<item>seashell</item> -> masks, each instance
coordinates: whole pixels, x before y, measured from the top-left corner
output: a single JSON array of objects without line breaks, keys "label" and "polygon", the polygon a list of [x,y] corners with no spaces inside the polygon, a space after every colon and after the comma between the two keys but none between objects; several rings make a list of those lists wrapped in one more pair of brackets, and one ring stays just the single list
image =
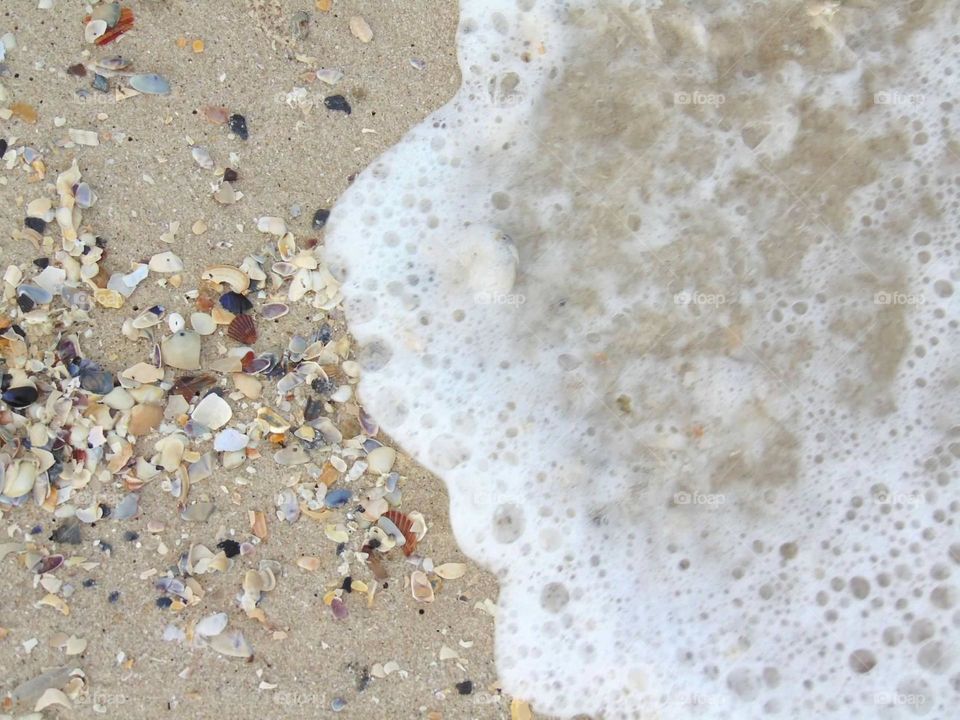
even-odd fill
[{"label": "seashell", "polygon": [[350,615],[347,607],[340,597],[334,597],[330,603],[331,610],[335,618],[340,620],[345,619]]},{"label": "seashell", "polygon": [[289,310],[289,306],[283,303],[269,303],[262,306],[260,310],[262,316],[268,320],[276,320],[288,314]]},{"label": "seashell", "polygon": [[105,34],[108,28],[108,24],[103,20],[92,20],[86,24],[84,30],[84,38],[87,43],[94,43]]},{"label": "seashell", "polygon": [[33,489],[38,473],[38,463],[34,460],[21,459],[13,462],[7,469],[5,475],[2,494],[9,498],[17,498],[25,496]]},{"label": "seashell", "polygon": [[238,202],[243,197],[243,193],[237,190],[229,182],[224,182],[219,185],[213,194],[215,201],[222,205],[232,205]]},{"label": "seashell", "polygon": [[249,441],[249,437],[235,429],[231,428],[227,428],[217,434],[214,440],[214,450],[221,452],[231,452],[241,450],[247,447]]},{"label": "seashell", "polygon": [[214,453],[206,452],[197,460],[189,464],[187,470],[187,476],[191,483],[196,483],[209,477],[213,474],[214,466]]},{"label": "seashell", "polygon": [[234,291],[231,291],[223,294],[220,298],[220,304],[222,308],[235,315],[239,315],[252,309],[252,304],[246,296]]},{"label": "seashell", "polygon": [[267,277],[262,268],[262,260],[256,257],[248,255],[244,259],[240,266],[240,270],[244,272],[252,281],[263,282]]},{"label": "seashell", "polygon": [[324,498],[324,503],[325,507],[332,509],[343,507],[349,502],[352,497],[352,491],[344,488],[339,488],[328,492]]},{"label": "seashell", "polygon": [[208,170],[214,169],[214,162],[209,153],[204,147],[195,146],[191,148],[191,153],[194,160],[201,168]]},{"label": "seashell", "polygon": [[232,409],[226,401],[216,393],[209,393],[198,404],[191,413],[191,419],[203,426],[212,430],[218,429],[227,423],[232,417]]},{"label": "seashell", "polygon": [[447,580],[457,579],[463,576],[466,571],[466,565],[462,563],[444,563],[434,568],[434,573],[440,577]]},{"label": "seashell", "polygon": [[384,446],[375,449],[367,455],[368,466],[371,471],[382,475],[389,473],[393,466],[396,459],[396,451],[392,448]]},{"label": "seashell", "polygon": [[233,339],[245,345],[251,345],[255,343],[257,339],[257,334],[255,325],[253,319],[250,315],[240,314],[233,319],[228,328],[227,333]]},{"label": "seashell", "polygon": [[278,495],[276,499],[277,513],[278,518],[287,522],[292,523],[296,521],[300,515],[300,509],[297,497],[293,490],[289,488],[284,488]]},{"label": "seashell", "polygon": [[177,379],[170,391],[170,395],[179,395],[189,402],[196,396],[205,392],[216,384],[218,377],[210,373],[202,373],[197,375],[184,375]]},{"label": "seashell", "polygon": [[242,373],[234,373],[232,377],[235,385],[242,394],[249,399],[258,399],[262,391],[262,384],[255,377]]},{"label": "seashell", "polygon": [[258,409],[257,414],[258,420],[265,424],[270,432],[276,434],[284,434],[290,427],[290,423],[274,409],[265,406]]},{"label": "seashell", "polygon": [[130,412],[127,433],[138,437],[146,434],[158,428],[163,419],[163,408],[158,405],[136,405]]},{"label": "seashell", "polygon": [[310,461],[310,457],[304,449],[298,445],[294,445],[280,450],[274,455],[274,459],[277,464],[283,466],[294,466],[304,464]]},{"label": "seashell", "polygon": [[106,395],[114,390],[114,375],[108,371],[101,369],[97,364],[87,360],[83,360],[78,375],[80,379],[81,387],[89,392],[100,395]]},{"label": "seashell", "polygon": [[373,33],[367,21],[362,16],[352,16],[349,21],[350,32],[359,40],[363,43],[369,43],[373,38]]},{"label": "seashell", "polygon": [[257,224],[257,228],[260,232],[274,235],[280,237],[284,236],[287,232],[287,226],[282,218],[270,216],[263,216],[258,219]]},{"label": "seashell", "polygon": [[163,77],[157,74],[151,73],[145,74],[136,74],[130,77],[129,82],[131,87],[140,93],[158,95],[165,95],[170,93],[171,87],[168,81]]},{"label": "seashell", "polygon": [[332,86],[338,83],[343,78],[344,73],[338,69],[328,68],[316,70],[316,78],[328,85]]},{"label": "seashell", "polygon": [[166,273],[172,273],[181,271],[185,268],[182,261],[174,252],[168,251],[151,256],[149,263],[149,269],[155,272]]},{"label": "seashell", "polygon": [[138,493],[128,493],[117,505],[111,515],[114,520],[120,521],[130,519],[136,516],[139,511],[139,501],[140,497]]},{"label": "seashell", "polygon": [[253,654],[253,650],[240,631],[233,631],[229,633],[222,633],[212,638],[209,642],[211,648],[220,654],[231,657],[246,658],[250,658]]},{"label": "seashell", "polygon": [[219,635],[225,630],[228,623],[228,616],[224,611],[203,617],[195,626],[195,632],[202,637],[211,637]]},{"label": "seashell", "polygon": [[417,536],[414,532],[414,524],[410,517],[397,510],[390,510],[378,521],[389,520],[402,534],[404,541],[403,546],[404,554],[408,556],[412,554],[416,547],[418,540]]},{"label": "seashell", "polygon": [[321,562],[320,558],[312,556],[302,556],[295,562],[299,567],[310,572],[314,572],[320,568]]},{"label": "seashell", "polygon": [[172,333],[178,332],[184,329],[185,323],[183,316],[178,313],[172,313],[168,318],[168,326]]},{"label": "seashell", "polygon": [[213,334],[216,330],[217,326],[212,317],[208,313],[193,312],[190,317],[191,328],[200,335],[204,336]]},{"label": "seashell", "polygon": [[86,182],[82,182],[76,186],[74,193],[75,200],[78,207],[82,209],[88,209],[96,203],[98,197]]},{"label": "seashell", "polygon": [[108,28],[114,27],[120,19],[121,9],[119,2],[110,2],[108,3],[101,3],[94,6],[91,12],[91,16],[92,20],[103,20]]},{"label": "seashell", "polygon": [[94,300],[100,305],[107,308],[116,309],[121,307],[124,303],[124,296],[114,290],[102,288],[97,288],[94,292]]},{"label": "seashell", "polygon": [[206,120],[214,124],[227,124],[229,117],[229,112],[226,107],[218,106],[212,106],[206,105],[201,108],[201,112]]},{"label": "seashell", "polygon": [[163,369],[151,364],[141,362],[127,369],[121,373],[121,377],[129,379],[139,383],[153,383],[163,379],[164,373]]},{"label": "seashell", "polygon": [[250,282],[250,278],[238,268],[228,265],[213,265],[206,267],[201,276],[203,280],[213,282],[219,284],[224,283],[228,285],[234,293],[245,293],[249,288]]},{"label": "seashell", "polygon": [[284,261],[288,261],[297,255],[297,249],[294,237],[292,233],[286,232],[278,241],[278,251],[281,257]]},{"label": "seashell", "polygon": [[210,502],[198,502],[188,506],[181,512],[180,516],[182,520],[190,522],[206,522],[215,510],[214,504]]},{"label": "seashell", "polygon": [[34,284],[24,283],[17,286],[17,294],[18,298],[27,298],[30,304],[28,309],[32,309],[36,305],[45,305],[51,303],[53,299],[53,294],[47,290]]},{"label": "seashell", "polygon": [[124,70],[132,64],[132,61],[127,58],[118,55],[101,59],[96,62],[96,66],[105,70],[115,72]]},{"label": "seashell", "polygon": [[422,570],[417,570],[412,573],[410,578],[411,586],[411,592],[414,599],[419,602],[433,602],[434,598],[434,590],[426,574]]},{"label": "seashell", "polygon": [[288,262],[278,262],[271,265],[271,270],[278,275],[285,278],[288,277],[292,277],[298,270],[297,266]]},{"label": "seashell", "polygon": [[2,393],[2,401],[12,408],[19,409],[24,408],[34,403],[38,399],[39,393],[36,387],[29,385],[25,385],[16,387],[9,388]]},{"label": "seashell", "polygon": [[367,435],[372,436],[376,436],[379,431],[379,427],[375,420],[362,408],[359,410],[359,421],[362,428]]},{"label": "seashell", "polygon": [[132,326],[138,329],[144,329],[158,325],[163,317],[165,310],[164,306],[156,305],[146,310],[132,320]]},{"label": "seashell", "polygon": [[161,344],[161,353],[162,359],[165,364],[175,368],[187,370],[196,370],[200,368],[201,338],[194,331],[182,330],[165,338]]}]

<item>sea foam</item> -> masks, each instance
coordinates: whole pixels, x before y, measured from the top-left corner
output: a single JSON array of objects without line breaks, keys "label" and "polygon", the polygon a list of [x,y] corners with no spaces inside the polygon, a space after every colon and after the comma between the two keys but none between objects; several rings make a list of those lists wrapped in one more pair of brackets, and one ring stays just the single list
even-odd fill
[{"label": "sea foam", "polygon": [[343,279],[349,327],[363,347],[361,399],[385,431],[448,484],[455,535],[465,551],[499,575],[496,659],[506,690],[546,713],[614,718],[948,718],[960,703],[960,575],[957,297],[960,191],[958,2],[551,2],[547,0],[464,0],[458,38],[461,91],[361,174],[332,212],[327,242],[329,258]]}]

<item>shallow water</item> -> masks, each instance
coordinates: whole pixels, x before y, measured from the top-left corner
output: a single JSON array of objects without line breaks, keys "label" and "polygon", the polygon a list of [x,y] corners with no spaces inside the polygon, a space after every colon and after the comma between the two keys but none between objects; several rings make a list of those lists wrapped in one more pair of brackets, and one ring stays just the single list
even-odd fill
[{"label": "shallow water", "polygon": [[498,666],[508,691],[555,715],[591,713],[608,717],[949,717],[958,697],[957,475],[959,457],[956,264],[960,145],[957,141],[958,3],[561,3],[464,2],[459,37],[462,90],[358,178],[331,215],[327,248],[343,275],[350,327],[365,349],[362,398],[386,430],[448,484],[455,532],[464,550],[499,573]]}]

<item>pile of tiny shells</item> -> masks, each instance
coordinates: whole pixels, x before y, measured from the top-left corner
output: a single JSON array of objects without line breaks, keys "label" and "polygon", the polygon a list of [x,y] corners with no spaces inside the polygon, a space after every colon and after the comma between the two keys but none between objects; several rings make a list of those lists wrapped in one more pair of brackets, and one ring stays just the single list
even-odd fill
[{"label": "pile of tiny shells", "polygon": [[[333,314],[342,299],[338,282],[323,264],[316,241],[299,243],[282,218],[262,217],[255,223],[264,240],[263,253],[244,257],[237,265],[214,264],[190,273],[173,250],[163,250],[129,268],[107,271],[108,245],[92,232],[82,214],[98,200],[74,163],[56,178],[55,197],[42,194],[26,203],[24,225],[13,233],[12,242],[27,243],[37,261],[7,267],[3,275],[4,316],[0,320],[0,357],[4,366],[0,410],[0,512],[6,520],[30,504],[49,514],[57,527],[49,537],[10,524],[0,550],[0,562],[9,556],[34,577],[39,596],[34,605],[68,615],[74,586],[57,575],[59,567],[93,570],[100,563],[70,550],[86,548],[95,524],[137,522],[155,536],[168,529],[163,521],[141,517],[141,497],[153,492],[175,507],[186,549],[171,568],[146,570],[139,576],[170,616],[162,638],[250,660],[255,650],[244,635],[244,622],[261,623],[277,641],[287,636],[282,622],[270,616],[269,599],[290,572],[324,572],[329,622],[347,619],[353,602],[373,606],[380,580],[388,578],[387,556],[404,557],[405,581],[415,602],[431,603],[444,582],[464,576],[466,565],[453,562],[438,564],[416,552],[428,529],[422,513],[402,510],[404,477],[394,470],[398,452],[378,439],[379,427],[358,404],[355,389],[361,373],[349,337],[324,323],[306,335],[294,334],[283,348],[259,349],[257,324],[285,316],[294,304]],[[192,524],[207,523],[217,514],[217,496],[202,483],[220,470],[244,471],[255,477],[262,462],[282,466],[283,484],[270,507],[249,511],[249,536],[243,541],[226,540],[213,547],[189,540]],[[196,308],[186,317],[156,304],[123,316],[122,335],[142,349],[143,359],[127,368],[108,368],[83,353],[94,306],[125,314],[132,297],[144,295],[148,277],[176,290]],[[4,701],[4,708],[37,711],[54,704],[70,708],[89,688],[80,666],[44,673],[21,684]],[[294,568],[260,555],[272,524],[320,522],[337,562],[314,556],[299,557]],[[212,573],[236,575],[238,592],[232,608],[202,617],[193,614],[205,596],[204,577]],[[14,142],[2,157],[5,168],[42,180],[47,169],[38,153]],[[82,653],[86,639],[66,636],[58,640],[70,656]],[[373,676],[385,676],[390,670],[378,667]]]}]

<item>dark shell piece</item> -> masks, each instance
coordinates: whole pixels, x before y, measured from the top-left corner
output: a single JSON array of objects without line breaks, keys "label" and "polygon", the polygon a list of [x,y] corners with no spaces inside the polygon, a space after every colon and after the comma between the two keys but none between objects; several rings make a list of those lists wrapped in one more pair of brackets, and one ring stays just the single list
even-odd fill
[{"label": "dark shell piece", "polygon": [[[114,378],[113,374],[100,368],[95,363],[90,363],[90,366],[81,370],[80,375],[81,387],[89,392],[100,395],[105,395],[111,392],[114,387]],[[82,361],[81,366],[85,362],[89,361]]]},{"label": "dark shell piece", "polygon": [[51,572],[61,566],[64,561],[64,556],[59,554],[53,554],[45,557],[38,561],[30,570],[36,574],[43,574]]},{"label": "dark shell piece", "polygon": [[2,397],[3,401],[12,408],[24,408],[34,403],[38,398],[39,394],[37,388],[30,386],[22,386],[20,387],[10,388],[3,392]]},{"label": "dark shell piece", "polygon": [[86,76],[87,72],[86,66],[82,63],[77,63],[72,65],[67,68],[67,73],[72,76],[81,78]]},{"label": "dark shell piece", "polygon": [[230,291],[220,296],[220,303],[223,308],[236,315],[244,313],[252,309],[252,304],[247,297],[239,293]]},{"label": "dark shell piece", "polygon": [[310,422],[320,417],[323,406],[323,403],[315,397],[309,397],[304,408],[304,419],[306,422]]},{"label": "dark shell piece", "polygon": [[0,159],[6,154],[8,147],[8,143],[6,139],[0,138]]},{"label": "dark shell piece", "polygon": [[203,373],[195,375],[185,375],[178,378],[169,393],[182,395],[187,402],[189,402],[198,395],[204,393],[218,382],[218,377],[210,373]]},{"label": "dark shell piece", "polygon": [[72,517],[67,519],[58,527],[53,532],[50,537],[50,540],[57,543],[64,543],[78,545],[81,543],[81,528],[79,519]]},{"label": "dark shell piece", "polygon": [[109,90],[109,83],[108,78],[98,73],[93,76],[91,82],[91,86],[96,90],[104,93]]},{"label": "dark shell piece", "polygon": [[234,182],[239,179],[239,175],[237,171],[229,167],[224,170],[223,176],[223,180],[227,182]]},{"label": "dark shell piece", "polygon": [[321,208],[316,211],[313,217],[313,227],[316,229],[322,229],[326,224],[330,215],[330,210]]},{"label": "dark shell piece", "polygon": [[243,369],[245,373],[254,375],[259,374],[267,374],[273,370],[277,365],[279,361],[275,354],[270,353],[266,353],[251,359],[248,363],[244,363]]},{"label": "dark shell piece", "polygon": [[249,315],[241,315],[236,316],[231,322],[228,328],[227,333],[231,338],[244,345],[251,345],[255,343],[257,339],[257,333],[253,318]]},{"label": "dark shell piece", "polygon": [[349,115],[352,111],[351,106],[343,95],[334,95],[324,98],[324,104],[327,109],[335,111],[343,112]]},{"label": "dark shell piece", "polygon": [[42,235],[46,228],[47,223],[42,218],[34,217],[26,217],[24,223],[26,227]]},{"label": "dark shell piece", "polygon": [[239,114],[232,114],[229,119],[229,126],[232,132],[238,136],[241,140],[248,140],[249,134],[246,120],[244,116]]},{"label": "dark shell piece", "polygon": [[58,342],[56,349],[57,356],[62,363],[70,363],[79,356],[79,349],[75,341],[69,337],[65,337]]}]

